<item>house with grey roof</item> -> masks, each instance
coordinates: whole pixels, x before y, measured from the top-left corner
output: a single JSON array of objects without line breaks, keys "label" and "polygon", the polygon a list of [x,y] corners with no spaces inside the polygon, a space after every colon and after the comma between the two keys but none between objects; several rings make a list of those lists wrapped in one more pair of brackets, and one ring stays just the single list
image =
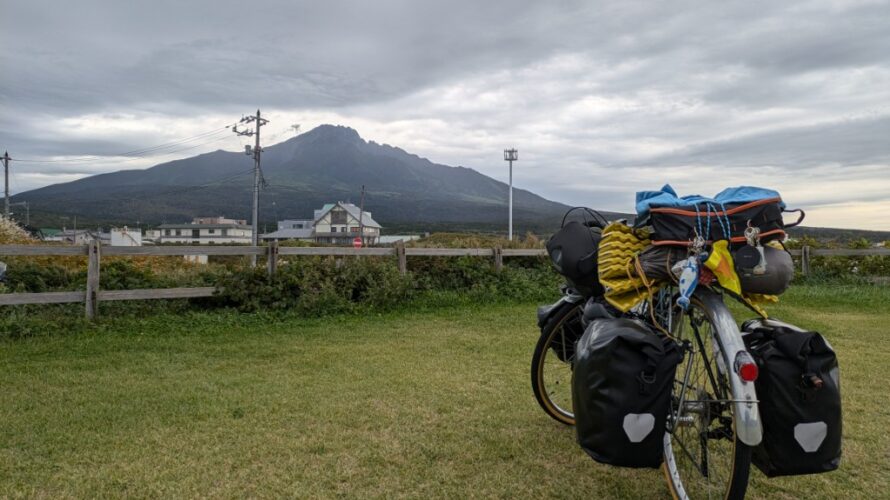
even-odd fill
[{"label": "house with grey roof", "polygon": [[373,219],[371,212],[362,212],[360,208],[350,203],[338,202],[324,205],[321,209],[315,210],[313,219],[309,220],[300,219],[279,221],[278,228],[275,232],[262,235],[263,240],[286,240],[291,239],[311,241],[319,243],[351,245],[354,239],[361,234],[365,244],[370,245],[379,243],[381,225]]},{"label": "house with grey roof", "polygon": [[252,226],[248,225],[245,220],[228,219],[221,217],[196,217],[191,223],[177,224],[162,224],[156,229],[147,231],[147,239],[156,243],[199,244],[250,244],[252,239]]},{"label": "house with grey roof", "polygon": [[314,241],[313,230],[314,224],[314,220],[310,219],[291,219],[289,220],[278,221],[277,226],[277,230],[273,232],[261,235],[261,239],[269,241],[274,240],[295,240]]}]

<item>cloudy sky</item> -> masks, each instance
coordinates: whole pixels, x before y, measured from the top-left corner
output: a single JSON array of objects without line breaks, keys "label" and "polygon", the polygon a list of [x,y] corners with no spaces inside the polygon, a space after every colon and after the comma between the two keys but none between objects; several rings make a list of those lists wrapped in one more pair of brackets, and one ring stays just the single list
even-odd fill
[{"label": "cloudy sky", "polygon": [[[12,168],[13,193],[106,171],[137,168],[214,149],[238,149],[243,142],[221,128],[260,107],[272,122],[264,131],[267,144],[289,138],[296,122],[305,130],[323,123],[348,124],[368,140],[395,145],[439,163],[467,166],[506,181],[502,149],[513,146],[520,150],[513,183],[558,201],[620,211],[632,210],[634,192],[671,183],[680,193],[711,195],[728,185],[761,185],[781,190],[788,204],[808,210],[808,225],[890,230],[890,8],[888,1],[740,2],[682,2],[330,0],[322,1],[81,1],[3,0],[0,21],[1,104],[0,144],[15,159]],[[116,154],[178,141],[151,157],[125,158]]]}]

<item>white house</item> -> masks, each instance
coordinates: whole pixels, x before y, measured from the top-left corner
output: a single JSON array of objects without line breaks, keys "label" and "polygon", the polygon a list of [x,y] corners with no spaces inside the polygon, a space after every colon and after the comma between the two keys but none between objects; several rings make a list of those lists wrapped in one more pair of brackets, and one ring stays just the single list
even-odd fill
[{"label": "white house", "polygon": [[252,228],[243,220],[236,220],[219,217],[200,217],[193,219],[192,223],[178,224],[161,224],[156,230],[150,231],[149,236],[157,243],[202,244],[229,244],[233,243],[250,244],[252,237]]},{"label": "white house", "polygon": [[99,239],[99,235],[97,232],[89,230],[78,230],[64,229],[52,236],[46,237],[44,241],[60,242],[75,245],[84,245],[95,239]]},{"label": "white house", "polygon": [[140,229],[128,229],[126,226],[122,228],[112,228],[110,232],[110,246],[142,246],[142,233]]},{"label": "white house", "polygon": [[[338,202],[334,204],[327,204],[321,209],[315,211],[315,220],[314,231],[315,241],[321,243],[344,244],[351,244],[353,239],[359,235],[360,226],[363,226],[363,234],[366,244],[376,244],[379,240],[381,225],[372,219],[371,212],[366,211],[362,213],[360,208],[350,203]],[[358,223],[360,215],[362,219],[362,224]]]},{"label": "white house", "polygon": [[321,209],[314,211],[314,218],[310,220],[286,220],[278,222],[278,231],[262,235],[263,240],[281,240],[294,239],[310,241],[321,243],[351,245],[354,238],[358,237],[361,231],[364,237],[364,242],[369,245],[379,243],[381,225],[372,218],[371,212],[362,212],[360,208],[350,203],[339,202],[324,205]]}]

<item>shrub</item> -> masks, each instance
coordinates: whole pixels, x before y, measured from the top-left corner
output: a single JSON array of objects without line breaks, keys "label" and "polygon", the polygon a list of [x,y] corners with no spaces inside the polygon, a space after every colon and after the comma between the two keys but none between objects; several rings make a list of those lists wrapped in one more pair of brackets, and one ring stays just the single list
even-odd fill
[{"label": "shrub", "polygon": [[243,312],[252,312],[263,308],[276,309],[285,309],[294,306],[300,294],[299,287],[280,276],[270,279],[262,268],[251,268],[234,272],[220,277],[217,285],[220,289],[219,295],[225,304],[232,306]]},{"label": "shrub", "polygon": [[35,243],[34,238],[24,229],[14,221],[1,216],[0,217],[0,244],[31,244]]},{"label": "shrub", "polygon": [[252,269],[237,271],[220,279],[217,284],[221,289],[219,296],[228,304],[243,311],[255,311],[260,309],[295,310],[305,315],[320,315],[353,311],[361,307],[384,309],[395,307],[411,296],[414,291],[412,276],[402,276],[393,262],[375,258],[360,258],[307,257],[296,262],[280,265],[275,276],[271,278],[261,269]]},{"label": "shrub", "polygon": [[149,269],[145,267],[137,267],[132,261],[126,260],[116,260],[102,263],[100,275],[100,288],[110,290],[134,289],[149,288],[158,288],[166,286],[165,280],[157,276]]},{"label": "shrub", "polygon": [[77,273],[59,265],[51,264],[41,264],[33,262],[17,261],[8,267],[6,285],[9,290],[17,292],[44,292],[68,288],[85,283],[85,278]]}]

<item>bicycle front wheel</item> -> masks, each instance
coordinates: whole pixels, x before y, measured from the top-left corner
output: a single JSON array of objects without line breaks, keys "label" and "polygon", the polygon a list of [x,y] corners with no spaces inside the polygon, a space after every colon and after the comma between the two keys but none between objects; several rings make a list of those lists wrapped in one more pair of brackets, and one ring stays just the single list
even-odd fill
[{"label": "bicycle front wheel", "polygon": [[733,409],[733,401],[739,397],[733,394],[726,369],[728,365],[716,328],[715,312],[703,303],[694,299],[688,311],[680,315],[678,310],[672,334],[683,344],[686,351],[684,360],[677,370],[671,397],[671,409],[668,420],[668,431],[665,435],[664,469],[668,484],[675,498],[716,498],[743,499],[748,483],[752,449],[740,441],[736,434],[736,416]]},{"label": "bicycle front wheel", "polygon": [[575,425],[575,420],[572,407],[571,383],[572,377],[572,366],[575,356],[575,343],[583,333],[581,304],[565,304],[561,310],[548,320],[543,327],[533,355],[531,366],[531,379],[533,392],[542,409],[555,420],[567,425]]}]

